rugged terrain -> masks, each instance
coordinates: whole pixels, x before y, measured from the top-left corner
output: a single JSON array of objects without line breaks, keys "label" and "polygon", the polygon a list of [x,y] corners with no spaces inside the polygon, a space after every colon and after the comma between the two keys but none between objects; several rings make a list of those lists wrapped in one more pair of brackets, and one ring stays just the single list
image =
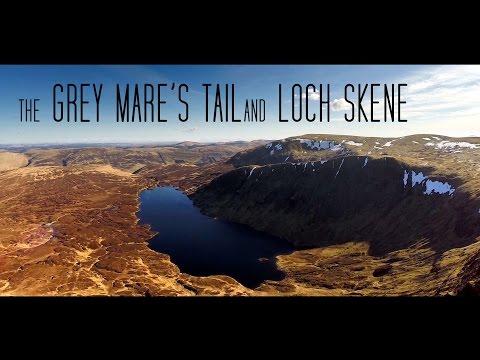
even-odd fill
[{"label": "rugged terrain", "polygon": [[157,146],[146,145],[142,146],[114,146],[104,147],[86,146],[73,148],[60,146],[52,147],[20,148],[24,155],[28,157],[31,166],[58,166],[104,164],[109,164],[117,168],[131,172],[137,172],[147,168],[165,165],[186,163],[194,165],[202,165],[214,163],[221,160],[227,159],[247,147],[251,147],[265,142],[239,142],[205,144],[193,142],[185,142],[173,145]]},{"label": "rugged terrain", "polygon": [[[323,135],[304,135],[271,142],[242,142],[215,144],[184,143],[165,146],[53,147],[19,148],[0,151],[0,294],[5,295],[439,295],[477,292],[479,288],[480,260],[480,138],[457,139],[433,135],[418,135],[392,139]],[[149,228],[138,223],[139,191],[155,185],[173,185],[185,191],[203,211],[210,215],[246,224],[286,239],[297,246],[298,251],[277,257],[277,265],[286,274],[282,281],[267,281],[256,289],[247,289],[229,276],[196,277],[181,273],[168,256],[148,249],[148,241],[153,235]]]},{"label": "rugged terrain", "polygon": [[[169,256],[155,252],[148,248],[148,241],[154,234],[145,226],[139,225],[136,214],[139,204],[138,196],[141,189],[157,185],[159,176],[165,182],[180,182],[191,179],[187,188],[207,181],[220,173],[202,159],[227,158],[234,152],[256,145],[248,143],[228,143],[215,145],[183,144],[155,149],[147,148],[51,148],[25,149],[19,153],[8,152],[0,159],[6,159],[0,175],[1,186],[0,191],[0,294],[5,295],[233,295],[244,295],[253,292],[227,276],[194,277],[181,273],[176,265],[170,261]],[[144,170],[148,175],[139,175]]]},{"label": "rugged terrain", "polygon": [[344,136],[306,135],[273,142],[235,155],[229,162],[237,168],[216,178],[193,195],[194,202],[208,214],[245,224],[288,240],[303,250],[279,257],[278,266],[287,273],[287,278],[279,284],[266,284],[262,289],[292,292],[339,294],[437,294],[456,293],[473,284],[459,279],[476,278],[471,263],[479,250],[480,228],[480,140],[475,138],[457,139],[432,135],[418,135],[391,139]]}]

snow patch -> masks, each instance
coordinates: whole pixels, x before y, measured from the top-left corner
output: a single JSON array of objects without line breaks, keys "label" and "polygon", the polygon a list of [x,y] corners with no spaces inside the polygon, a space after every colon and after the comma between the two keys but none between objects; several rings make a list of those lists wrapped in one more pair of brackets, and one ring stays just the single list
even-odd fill
[{"label": "snow patch", "polygon": [[368,161],[368,157],[366,157],[364,163],[362,167],[363,168],[367,165]]},{"label": "snow patch", "polygon": [[340,169],[341,169],[344,162],[345,158],[343,158],[341,163],[334,178],[335,180],[338,175],[340,171]]},{"label": "snow patch", "polygon": [[447,194],[452,195],[455,190],[449,183],[445,182],[435,181],[427,179],[426,184],[426,189],[423,193],[429,195],[433,193],[443,194]]},{"label": "snow patch", "polygon": [[435,148],[441,150],[446,149],[446,150],[458,148],[465,148],[476,149],[480,148],[480,144],[474,144],[467,142],[460,142],[444,141],[446,140],[435,143],[437,144],[430,142],[424,145],[427,146],[435,146]]},{"label": "snow patch", "polygon": [[395,140],[392,140],[387,142],[382,146],[389,147],[390,147]]},{"label": "snow patch", "polygon": [[[446,194],[451,195],[455,192],[455,188],[447,182],[443,182],[429,179],[428,177],[421,172],[416,173],[413,169],[411,172],[412,186],[413,187],[418,184],[421,185],[425,185],[425,189],[422,193],[426,195],[439,194]],[[403,181],[405,188],[407,185],[409,174],[408,170],[404,170]]]},{"label": "snow patch", "polygon": [[422,139],[427,141],[431,141],[431,139],[429,138],[422,138]]},{"label": "snow patch", "polygon": [[426,178],[427,180],[427,176],[424,175],[423,172],[416,173],[415,171],[412,171],[412,187],[413,187],[417,184],[421,184]]},{"label": "snow patch", "polygon": [[305,146],[313,150],[324,150],[332,148],[335,145],[334,141],[326,140],[322,140],[318,141],[307,139],[295,139]]},{"label": "snow patch", "polygon": [[412,143],[419,144],[417,141],[412,141]]},{"label": "snow patch", "polygon": [[[284,148],[283,147],[280,143],[274,144],[275,143],[270,143],[266,145],[265,146],[266,149],[271,149],[270,151],[270,155],[272,155],[276,152],[274,151],[280,151]],[[272,147],[273,145],[273,149]]]},{"label": "snow patch", "polygon": [[353,146],[362,146],[363,144],[364,143],[359,143],[352,141],[348,140],[350,141],[346,141],[345,144]]}]

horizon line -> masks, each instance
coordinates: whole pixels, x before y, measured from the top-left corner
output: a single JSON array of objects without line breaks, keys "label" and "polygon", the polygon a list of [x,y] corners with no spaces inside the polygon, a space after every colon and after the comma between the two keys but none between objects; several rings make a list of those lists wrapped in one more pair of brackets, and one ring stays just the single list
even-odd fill
[{"label": "horizon line", "polygon": [[44,146],[67,145],[100,145],[98,144],[107,145],[138,145],[161,144],[166,145],[170,144],[173,145],[188,142],[202,144],[229,143],[238,142],[269,141],[273,141],[302,136],[317,135],[346,136],[351,136],[363,138],[400,138],[419,135],[440,136],[452,138],[465,138],[480,137],[480,135],[453,136],[436,133],[413,133],[401,136],[366,136],[350,134],[318,133],[303,133],[299,135],[294,135],[276,139],[266,139],[260,138],[249,140],[245,139],[217,140],[204,141],[188,140],[162,140],[140,141],[130,141],[120,140],[104,141],[100,140],[96,141],[85,141],[77,140],[79,141],[56,142],[29,142],[7,143],[0,143],[0,147],[7,146],[13,147],[16,146]]}]

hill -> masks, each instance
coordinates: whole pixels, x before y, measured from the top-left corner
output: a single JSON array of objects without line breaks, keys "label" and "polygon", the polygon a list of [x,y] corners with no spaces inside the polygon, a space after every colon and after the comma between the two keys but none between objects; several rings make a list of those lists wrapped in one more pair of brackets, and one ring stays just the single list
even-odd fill
[{"label": "hill", "polygon": [[10,152],[0,151],[0,171],[5,171],[15,169],[26,166],[28,163],[28,157],[22,154]]},{"label": "hill", "polygon": [[[229,161],[237,168],[218,177],[198,190],[192,197],[196,205],[209,215],[245,224],[288,240],[301,249],[309,249],[280,257],[280,263],[288,274],[298,265],[298,256],[309,255],[314,263],[319,263],[326,250],[331,248],[348,254],[352,248],[362,248],[363,260],[353,262],[362,264],[363,270],[347,272],[340,280],[344,281],[366,276],[378,282],[386,282],[381,293],[397,293],[401,288],[395,283],[413,268],[418,278],[405,291],[409,293],[430,293],[460,291],[467,283],[452,281],[442,283],[450,276],[466,270],[465,264],[476,251],[480,237],[480,138],[455,138],[426,134],[398,138],[370,138],[323,135],[307,135],[275,141],[237,154]],[[318,288],[318,281],[325,282],[325,274],[315,266],[318,277],[308,277],[306,289]],[[368,262],[380,262],[380,270],[367,267]],[[425,255],[415,264],[410,263],[420,252]],[[329,284],[339,291],[347,291],[345,287]],[[298,275],[291,275],[292,283],[298,282]],[[337,264],[344,262],[346,258],[335,259]],[[445,269],[439,264],[450,263]],[[416,270],[426,268],[426,274]]]}]

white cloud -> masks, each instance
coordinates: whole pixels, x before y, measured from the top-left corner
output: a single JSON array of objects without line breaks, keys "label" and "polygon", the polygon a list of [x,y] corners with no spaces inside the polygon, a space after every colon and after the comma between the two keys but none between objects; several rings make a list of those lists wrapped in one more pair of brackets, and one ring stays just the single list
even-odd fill
[{"label": "white cloud", "polygon": [[[350,111],[350,104],[338,94],[339,98],[335,98],[330,102],[331,116],[332,122],[339,121],[329,130],[333,133],[346,132],[354,132],[360,135],[393,136],[406,135],[416,133],[429,133],[454,136],[480,136],[480,65],[460,65],[424,66],[414,65],[403,68],[401,72],[395,70],[385,76],[380,76],[374,81],[383,84],[397,84],[404,83],[409,86],[402,88],[402,99],[407,102],[401,106],[401,119],[407,119],[408,123],[391,123],[389,111],[387,106],[387,122],[383,123],[385,107],[383,96],[383,86],[375,90],[374,98],[380,103],[374,105],[374,118],[382,120],[381,123],[362,128],[357,127],[345,122],[341,111]],[[363,104],[366,114],[370,118],[370,91],[367,91]],[[396,87],[393,98],[389,87],[389,97],[395,108],[395,118],[398,118],[397,106],[398,96]],[[353,101],[357,112],[357,91],[349,96],[349,100]],[[309,93],[310,101],[319,100],[319,93]],[[365,82],[373,83],[373,79]]]},{"label": "white cloud", "polygon": [[[314,92],[310,87],[308,91],[308,96],[309,100],[316,101],[320,101],[320,96],[319,92]],[[302,93],[302,99],[306,99],[306,93]],[[295,95],[295,97],[298,97],[298,95]]]},{"label": "white cloud", "polygon": [[198,127],[191,127],[193,128],[184,129],[183,132],[188,133],[192,133],[197,131],[198,129]]},{"label": "white cloud", "polygon": [[408,84],[405,96],[407,103],[403,108],[402,118],[406,117],[409,121],[426,120],[436,121],[431,126],[433,131],[435,123],[443,119],[449,119],[453,131],[460,124],[465,124],[469,123],[472,130],[480,130],[478,119],[480,115],[480,66],[474,65],[453,66],[447,65],[432,68],[414,73],[403,81]]},{"label": "white cloud", "polygon": [[[434,133],[455,136],[464,136],[474,134],[480,135],[480,65],[444,65],[440,66],[421,67],[414,66],[412,71],[405,75],[394,79],[384,79],[385,83],[404,83],[409,86],[402,88],[401,100],[406,100],[401,109],[401,119],[407,119],[409,123],[402,123],[401,127],[410,133]],[[374,106],[374,118],[383,120],[385,104],[382,93],[377,93],[375,99],[380,102]],[[370,99],[367,93],[364,102],[364,109],[370,117]],[[396,91],[394,96],[390,98],[394,105],[396,118],[398,116],[397,109],[398,95]],[[331,108],[335,110],[334,101],[340,108],[340,103],[336,99],[330,103]],[[350,99],[357,105],[355,97]],[[387,119],[389,119],[388,110],[387,111]]]},{"label": "white cloud", "polygon": [[341,99],[334,99],[334,100],[330,102],[330,107],[333,109],[331,110],[338,111],[347,110],[351,109],[351,104],[350,104],[343,98],[339,98]]},{"label": "white cloud", "polygon": [[315,101],[320,101],[320,94],[317,92],[311,92],[310,90],[309,95],[309,99]]}]

